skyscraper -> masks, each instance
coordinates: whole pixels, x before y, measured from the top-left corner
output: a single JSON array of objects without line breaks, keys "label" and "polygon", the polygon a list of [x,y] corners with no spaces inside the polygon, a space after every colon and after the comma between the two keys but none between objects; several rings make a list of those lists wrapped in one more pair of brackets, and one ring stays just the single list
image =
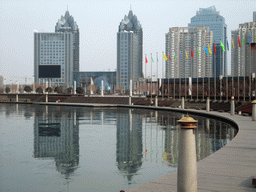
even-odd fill
[{"label": "skyscraper", "polygon": [[70,33],[74,34],[73,35],[73,72],[79,72],[79,29],[77,24],[74,20],[74,18],[70,15],[68,9],[65,14],[65,16],[61,16],[61,17],[56,24],[55,28],[55,32]]},{"label": "skyscraper", "polygon": [[190,77],[194,78],[201,77],[210,77],[212,74],[212,67],[211,69],[212,62],[212,54],[205,54],[204,46],[208,46],[212,47],[213,40],[213,36],[211,31],[209,31],[209,27],[174,27],[169,29],[169,31],[166,35],[166,55],[170,58],[166,62],[166,78],[186,78]]},{"label": "skyscraper", "polygon": [[[236,30],[231,30],[232,45],[234,42],[234,46],[232,46],[231,51],[231,72],[232,76],[247,76],[251,73],[256,73],[256,45],[255,47],[256,39],[256,21],[252,22],[249,22],[241,24],[239,24],[239,28]],[[240,46],[239,44],[238,37],[240,40]],[[255,11],[254,13],[253,17],[254,15],[255,17]]]},{"label": "skyscraper", "polygon": [[[227,68],[226,51],[222,51],[221,45],[220,44],[220,40],[226,47],[227,39],[227,25],[225,24],[225,20],[216,10],[215,6],[211,6],[211,7],[205,9],[201,8],[196,12],[196,16],[195,16],[191,18],[191,23],[188,24],[188,27],[204,26],[208,26],[210,31],[213,31],[213,41],[216,45],[216,53],[213,57],[212,70],[214,72],[215,64],[217,69],[216,72],[216,76],[219,77],[220,75],[225,76],[227,75]],[[212,75],[215,76],[215,74]]]},{"label": "skyscraper", "polygon": [[142,59],[143,43],[142,45],[143,39],[143,34],[141,25],[137,19],[137,16],[132,14],[134,13],[130,9],[128,16],[125,15],[124,19],[121,21],[117,35],[117,84],[116,82],[117,88],[124,90],[128,90],[130,83],[130,78],[134,82],[139,80],[143,76],[142,71]]},{"label": "skyscraper", "polygon": [[[73,86],[73,33],[58,33],[34,32],[34,69],[35,83],[42,83],[50,80],[56,85],[64,86],[65,88]],[[61,78],[56,78],[52,79],[46,78],[39,78],[39,66],[44,66],[47,65],[55,65],[60,66],[61,70]]]}]

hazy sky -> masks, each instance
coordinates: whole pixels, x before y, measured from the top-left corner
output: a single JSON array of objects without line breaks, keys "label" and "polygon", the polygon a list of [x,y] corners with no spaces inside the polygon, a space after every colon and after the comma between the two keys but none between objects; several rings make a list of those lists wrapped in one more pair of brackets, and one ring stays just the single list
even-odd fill
[{"label": "hazy sky", "polygon": [[[165,35],[170,27],[187,27],[190,20],[200,8],[207,8],[214,5],[224,18],[227,25],[227,31],[228,41],[231,42],[231,30],[237,29],[240,23],[248,22],[252,21],[253,11],[256,11],[256,0],[174,0],[154,0],[150,1],[136,0],[93,0],[72,0],[74,1],[60,0],[0,0],[0,75],[7,79],[6,83],[10,83],[10,80],[24,82],[24,77],[31,78],[33,75],[33,54],[34,50],[33,31],[37,30],[40,32],[54,32],[56,23],[68,8],[69,12],[77,23],[80,31],[80,71],[89,71],[110,70],[112,71],[116,69],[116,42],[118,27],[121,21],[128,14],[131,5],[133,12],[137,17],[141,24],[143,29],[143,55],[153,53],[154,59],[157,51],[159,54],[159,76],[161,76],[162,69],[161,64],[162,58],[160,54],[165,50]],[[230,69],[230,52],[228,52],[228,63]]]}]

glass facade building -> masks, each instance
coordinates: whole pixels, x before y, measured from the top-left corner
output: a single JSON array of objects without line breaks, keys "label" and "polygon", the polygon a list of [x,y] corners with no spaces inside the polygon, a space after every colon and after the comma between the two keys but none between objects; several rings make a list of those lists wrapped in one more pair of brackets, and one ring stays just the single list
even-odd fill
[{"label": "glass facade building", "polygon": [[[215,6],[211,6],[211,7],[205,9],[201,8],[197,12],[195,16],[191,18],[191,23],[188,24],[188,27],[207,26],[208,26],[210,31],[213,31],[213,43],[215,43],[216,47],[216,54],[213,55],[213,61],[212,66],[213,76],[215,76],[214,68],[216,64],[216,77],[225,76],[227,75],[227,59],[226,51],[223,51],[220,45],[220,40],[226,47],[227,43],[227,25],[225,24],[225,20],[216,10]],[[212,45],[212,50],[214,50],[213,46]]]},{"label": "glass facade building", "polygon": [[143,77],[142,70],[142,62],[143,40],[143,34],[141,25],[137,19],[137,16],[133,14],[130,9],[128,16],[125,15],[124,19],[121,21],[117,35],[117,83],[116,81],[117,88],[124,90],[128,90],[130,85],[130,79],[134,82],[138,81],[139,79]]},{"label": "glass facade building", "polygon": [[[48,82],[54,83],[56,85],[67,87],[71,87],[73,80],[73,33],[56,33],[34,32],[34,69],[35,83],[39,83],[37,84]],[[61,68],[61,78],[39,78],[39,65],[59,65]]]},{"label": "glass facade building", "polygon": [[74,18],[70,15],[68,9],[65,14],[65,16],[61,16],[61,17],[56,24],[55,28],[55,32],[59,32],[63,33],[64,32],[72,33],[73,35],[73,72],[78,72],[79,70],[79,30],[78,26],[74,20]]}]

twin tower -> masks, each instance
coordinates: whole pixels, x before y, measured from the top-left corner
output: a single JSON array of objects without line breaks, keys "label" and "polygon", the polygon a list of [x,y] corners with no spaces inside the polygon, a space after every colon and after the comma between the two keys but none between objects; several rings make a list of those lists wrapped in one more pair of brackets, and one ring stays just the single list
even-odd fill
[{"label": "twin tower", "polygon": [[[44,83],[49,82],[59,86],[68,87],[72,87],[73,83],[76,79],[76,74],[79,74],[79,29],[77,24],[67,10],[64,16],[59,19],[55,27],[55,32],[40,32],[34,31],[34,69],[35,83]],[[143,35],[142,28],[136,16],[130,10],[128,15],[121,21],[117,35],[117,66],[115,87],[125,90],[129,89],[129,82],[131,78],[134,82],[139,80],[143,76],[142,69],[142,57]],[[57,77],[52,74],[43,73],[40,69],[46,71],[52,66],[58,66],[60,70],[60,76]]]}]

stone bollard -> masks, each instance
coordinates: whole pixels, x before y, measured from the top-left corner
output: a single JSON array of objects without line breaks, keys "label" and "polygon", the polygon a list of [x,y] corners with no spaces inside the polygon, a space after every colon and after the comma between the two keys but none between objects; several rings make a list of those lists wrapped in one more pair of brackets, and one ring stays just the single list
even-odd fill
[{"label": "stone bollard", "polygon": [[180,125],[181,130],[180,128],[179,144],[178,149],[179,153],[178,158],[178,164],[177,191],[180,192],[187,191],[196,192],[197,190],[197,175],[196,154],[196,147],[194,129],[198,127],[194,125],[199,121],[197,121],[192,118],[187,115],[188,116],[181,118],[183,119],[177,120]]},{"label": "stone bollard", "polygon": [[210,110],[210,101],[209,97],[207,97],[206,104],[206,111],[209,112]]},{"label": "stone bollard", "polygon": [[252,102],[252,121],[256,121],[256,100],[255,100],[253,101]]},{"label": "stone bollard", "polygon": [[184,109],[185,105],[184,97],[182,97],[181,106],[182,109]]},{"label": "stone bollard", "polygon": [[133,104],[131,102],[131,96],[129,96],[129,105]]},{"label": "stone bollard", "polygon": [[48,94],[46,94],[46,102],[48,102]]},{"label": "stone bollard", "polygon": [[231,102],[231,106],[230,111],[231,115],[234,115],[235,113],[235,105],[234,98],[232,95]]},{"label": "stone bollard", "polygon": [[158,99],[156,95],[155,100],[155,107],[159,106],[158,105]]},{"label": "stone bollard", "polygon": [[16,94],[16,102],[18,102],[18,94]]}]

